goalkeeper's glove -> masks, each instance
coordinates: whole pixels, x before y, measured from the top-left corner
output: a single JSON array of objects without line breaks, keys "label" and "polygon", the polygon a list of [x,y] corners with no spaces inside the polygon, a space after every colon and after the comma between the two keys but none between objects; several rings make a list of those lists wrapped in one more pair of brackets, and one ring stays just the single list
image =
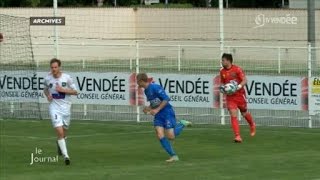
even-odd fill
[{"label": "goalkeeper's glove", "polygon": [[220,92],[224,94],[225,93],[225,89],[224,85],[221,85],[219,88]]},{"label": "goalkeeper's glove", "polygon": [[235,80],[231,80],[230,83],[234,84],[237,88],[236,90],[238,90],[242,88],[242,85],[237,83]]}]

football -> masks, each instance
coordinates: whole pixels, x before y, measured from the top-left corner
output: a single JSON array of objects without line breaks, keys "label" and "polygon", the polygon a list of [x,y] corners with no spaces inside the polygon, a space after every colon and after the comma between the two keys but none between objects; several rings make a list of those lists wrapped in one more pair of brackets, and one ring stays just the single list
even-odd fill
[{"label": "football", "polygon": [[237,89],[237,86],[233,83],[228,83],[224,85],[224,90],[226,94],[230,94],[234,93]]}]

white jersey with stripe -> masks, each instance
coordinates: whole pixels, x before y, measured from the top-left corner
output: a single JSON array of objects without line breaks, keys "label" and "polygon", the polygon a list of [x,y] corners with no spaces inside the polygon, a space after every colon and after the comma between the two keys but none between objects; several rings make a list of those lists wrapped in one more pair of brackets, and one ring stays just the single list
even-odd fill
[{"label": "white jersey with stripe", "polygon": [[57,92],[56,89],[57,85],[59,85],[63,88],[67,88],[75,90],[77,90],[77,88],[73,81],[72,77],[69,75],[64,73],[63,72],[59,78],[55,78],[50,72],[45,78],[45,86],[48,90],[49,93],[52,97],[53,98],[51,102],[49,107],[50,111],[56,111],[64,114],[68,114],[70,113],[71,103],[71,95],[66,94]]}]

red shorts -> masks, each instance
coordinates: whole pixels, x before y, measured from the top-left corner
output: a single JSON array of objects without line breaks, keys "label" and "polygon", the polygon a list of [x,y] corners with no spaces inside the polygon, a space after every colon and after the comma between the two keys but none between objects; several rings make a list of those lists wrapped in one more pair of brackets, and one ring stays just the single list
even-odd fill
[{"label": "red shorts", "polygon": [[231,109],[238,109],[242,112],[246,112],[247,110],[247,104],[246,99],[244,95],[240,95],[238,96],[227,96],[226,99],[227,108],[230,110]]}]

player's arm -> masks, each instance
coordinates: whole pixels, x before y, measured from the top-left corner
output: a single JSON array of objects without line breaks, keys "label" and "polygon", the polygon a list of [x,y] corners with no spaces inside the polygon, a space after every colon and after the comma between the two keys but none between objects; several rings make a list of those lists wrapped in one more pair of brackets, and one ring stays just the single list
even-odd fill
[{"label": "player's arm", "polygon": [[50,102],[52,99],[52,97],[50,93],[49,92],[49,87],[47,81],[45,80],[44,86],[45,86],[43,90],[44,93],[47,98],[48,101]]},{"label": "player's arm", "polygon": [[225,93],[225,91],[224,84],[225,84],[223,76],[221,70],[220,72],[220,85],[219,89],[221,93]]},{"label": "player's arm", "polygon": [[44,87],[44,90],[43,91],[46,96],[46,97],[50,96],[49,92],[48,87]]},{"label": "player's arm", "polygon": [[220,69],[220,84],[223,85],[225,84],[225,80],[223,76],[222,69]]},{"label": "player's arm", "polygon": [[150,113],[150,114],[155,115],[160,111],[167,105],[168,101],[169,100],[162,100],[160,104],[157,108],[151,110]]},{"label": "player's arm", "polygon": [[155,94],[158,96],[161,101],[161,102],[157,108],[151,110],[150,113],[150,114],[155,115],[165,107],[170,100],[170,99],[167,95],[164,89],[163,88],[159,88],[158,90],[157,88]]},{"label": "player's arm", "polygon": [[238,90],[245,86],[247,82],[247,79],[244,72],[241,68],[239,68],[238,75],[239,79],[240,77],[241,82],[239,83],[237,88]]}]

